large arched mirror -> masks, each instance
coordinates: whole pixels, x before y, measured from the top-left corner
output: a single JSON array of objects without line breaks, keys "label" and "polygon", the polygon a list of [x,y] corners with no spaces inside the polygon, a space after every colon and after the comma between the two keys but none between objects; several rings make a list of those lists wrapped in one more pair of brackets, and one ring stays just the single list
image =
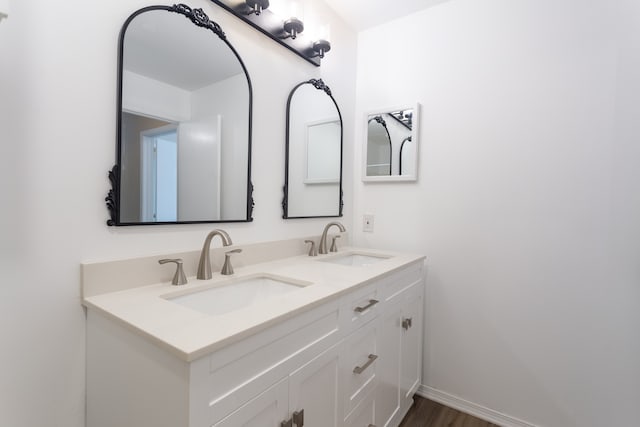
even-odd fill
[{"label": "large arched mirror", "polygon": [[210,20],[203,11],[181,4],[170,6],[152,6],[138,10],[127,19],[120,34],[119,47],[117,162],[110,174],[113,188],[106,201],[111,215],[108,225],[137,225],[179,223],[223,222],[251,221],[253,202],[250,176],[251,164],[251,122],[252,90],[249,76],[241,59],[218,24]]},{"label": "large arched mirror", "polygon": [[296,85],[289,95],[287,103],[287,126],[283,218],[342,217],[342,118],[337,104],[331,93],[330,88],[321,80],[312,79]]}]

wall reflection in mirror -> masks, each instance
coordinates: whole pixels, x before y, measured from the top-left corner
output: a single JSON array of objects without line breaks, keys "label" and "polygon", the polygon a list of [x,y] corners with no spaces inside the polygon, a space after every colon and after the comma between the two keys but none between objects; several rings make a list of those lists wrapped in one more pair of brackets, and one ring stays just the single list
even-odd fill
[{"label": "wall reflection in mirror", "polygon": [[115,182],[111,225],[246,221],[251,220],[250,146],[251,142],[251,85],[245,66],[219,26],[198,9],[193,10],[184,5],[154,6],[142,9],[131,15],[123,27],[120,42],[120,103],[119,108],[118,163],[112,178]]},{"label": "wall reflection in mirror", "polygon": [[366,116],[366,139],[364,147],[364,166],[363,181],[409,181],[417,179],[418,131],[419,104],[411,107],[391,109],[384,109],[370,112]]},{"label": "wall reflection in mirror", "polygon": [[341,183],[342,161],[342,123],[341,114],[329,87],[321,80],[312,79],[297,85],[292,91],[287,102],[287,128],[285,180],[283,208],[285,218],[333,217],[342,216],[342,194]]}]

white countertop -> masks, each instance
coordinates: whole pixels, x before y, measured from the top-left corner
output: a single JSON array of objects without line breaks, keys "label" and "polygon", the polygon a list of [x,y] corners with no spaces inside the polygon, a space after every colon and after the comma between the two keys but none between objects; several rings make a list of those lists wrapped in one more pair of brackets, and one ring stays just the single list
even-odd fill
[{"label": "white countertop", "polygon": [[[369,249],[345,247],[338,252],[314,257],[298,256],[236,268],[233,276],[223,276],[215,272],[211,280],[198,280],[194,277],[188,277],[188,284],[181,286],[171,286],[170,281],[87,297],[82,301],[89,309],[96,309],[170,351],[184,361],[192,361],[302,312],[395,271],[411,263],[423,260],[424,256]],[[277,297],[224,314],[213,316],[202,313],[165,299],[171,295],[195,292],[261,274],[279,276],[312,284]],[[318,260],[345,255],[352,252],[391,257],[364,267],[341,265]]]}]

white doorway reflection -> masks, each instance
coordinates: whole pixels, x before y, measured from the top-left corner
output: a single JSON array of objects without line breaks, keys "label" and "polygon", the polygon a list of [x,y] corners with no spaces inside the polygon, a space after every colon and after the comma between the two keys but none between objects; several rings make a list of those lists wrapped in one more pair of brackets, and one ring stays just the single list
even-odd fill
[{"label": "white doorway reflection", "polygon": [[141,209],[143,222],[172,222],[177,221],[178,215],[177,203],[178,181],[178,138],[177,125],[170,125],[141,132],[142,165],[141,172],[141,184],[142,202]]}]

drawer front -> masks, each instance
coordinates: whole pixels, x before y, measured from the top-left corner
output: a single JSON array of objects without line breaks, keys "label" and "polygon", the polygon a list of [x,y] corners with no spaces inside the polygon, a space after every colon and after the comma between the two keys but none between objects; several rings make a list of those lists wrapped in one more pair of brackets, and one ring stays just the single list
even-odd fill
[{"label": "drawer front", "polygon": [[345,420],[344,427],[377,427],[374,423],[375,410],[374,405],[374,396],[371,394],[365,398]]},{"label": "drawer front", "polygon": [[381,303],[377,284],[372,284],[347,296],[342,305],[342,314],[343,318],[342,323],[345,335],[354,331],[377,316]]},{"label": "drawer front", "polygon": [[345,416],[350,414],[363,399],[375,389],[378,378],[376,374],[378,353],[377,340],[376,322],[371,322],[356,331],[343,342],[341,364],[342,395],[344,411]]},{"label": "drawer front", "polygon": [[339,317],[338,303],[317,308],[269,329],[211,355],[207,363],[194,364],[191,374],[192,388],[192,415],[205,408],[210,425],[221,419],[283,378],[297,367],[302,365],[339,341]]}]

